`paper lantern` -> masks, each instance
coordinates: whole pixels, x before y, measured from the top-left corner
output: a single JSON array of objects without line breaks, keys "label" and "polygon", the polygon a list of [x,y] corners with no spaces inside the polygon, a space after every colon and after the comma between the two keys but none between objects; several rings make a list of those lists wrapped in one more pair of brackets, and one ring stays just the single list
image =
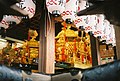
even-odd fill
[{"label": "paper lantern", "polygon": [[91,32],[91,34],[93,34],[95,30],[95,27],[97,23],[97,16],[95,15],[88,15],[88,18],[86,19],[86,23],[84,27],[85,28],[85,32],[88,32],[86,33]]},{"label": "paper lantern", "polygon": [[22,17],[15,16],[9,15],[5,15],[3,18],[5,21],[9,23],[14,22],[17,24],[19,24],[21,22],[22,18]]},{"label": "paper lantern", "polygon": [[103,23],[104,27],[103,25],[104,29],[100,40],[103,41],[104,40],[105,42],[108,38],[111,31],[111,27],[109,21],[108,20],[104,20],[104,25]]},{"label": "paper lantern", "polygon": [[106,33],[106,29],[105,26],[103,26],[104,28],[103,32],[101,36],[100,41],[106,41],[107,37]]},{"label": "paper lantern", "polygon": [[95,27],[94,36],[97,37],[101,37],[103,33],[104,29],[104,18],[105,20],[104,15],[100,14],[98,15],[97,16],[97,23]]},{"label": "paper lantern", "polygon": [[17,5],[21,8],[23,9],[28,13],[28,17],[31,18],[34,16],[36,8],[36,6],[34,2],[34,0],[21,0],[20,3],[15,4]]},{"label": "paper lantern", "polygon": [[107,35],[106,44],[112,44],[114,47],[116,44],[115,31],[113,25],[110,25],[111,29],[111,30],[108,36]]},{"label": "paper lantern", "polygon": [[0,27],[4,27],[2,28],[7,29],[9,27],[9,23],[8,23],[3,19],[0,23]]},{"label": "paper lantern", "polygon": [[75,16],[78,8],[78,0],[73,0],[75,1],[71,0],[68,0],[66,3],[65,10],[61,15],[64,21],[65,19],[66,23],[70,23],[70,24],[75,20]]},{"label": "paper lantern", "polygon": [[65,6],[66,0],[46,0],[46,5],[49,12],[55,16],[58,16],[65,10]]},{"label": "paper lantern", "polygon": [[80,26],[85,26],[86,22],[85,24],[86,17],[87,19],[87,16],[77,16],[75,20],[74,19],[74,23],[78,29]]},{"label": "paper lantern", "polygon": [[87,8],[87,1],[83,0],[79,0],[78,5],[78,11],[77,12],[81,11]]},{"label": "paper lantern", "polygon": [[106,44],[112,44],[113,40],[112,31],[112,27],[110,31],[110,32],[107,36],[106,40]]},{"label": "paper lantern", "polygon": [[[85,26],[86,22],[85,24],[86,17],[87,19],[87,16],[79,16],[75,15],[75,18],[74,23],[78,29],[80,26]],[[86,1],[81,0],[81,1],[78,2],[78,6],[77,11],[78,12],[82,10],[86,9]]]},{"label": "paper lantern", "polygon": [[85,23],[84,27],[85,31],[86,32],[90,32],[88,31],[92,29],[90,25],[91,20],[90,19],[90,15],[87,15],[86,19],[84,19]]}]

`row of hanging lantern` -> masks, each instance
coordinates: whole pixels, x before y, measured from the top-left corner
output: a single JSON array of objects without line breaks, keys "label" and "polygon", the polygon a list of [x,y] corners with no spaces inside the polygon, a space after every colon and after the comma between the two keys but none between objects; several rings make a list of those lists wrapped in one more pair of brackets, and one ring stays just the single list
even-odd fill
[{"label": "row of hanging lantern", "polygon": [[[82,17],[80,22],[81,23],[77,23],[76,25],[77,27],[82,26],[83,26],[83,28],[87,34],[88,32],[94,36],[94,37],[99,38],[100,41],[107,41],[104,43],[108,44],[112,44],[114,47],[116,45],[115,32],[113,25],[111,25],[109,21],[104,18],[104,15],[100,14],[96,14],[98,15],[88,15],[85,17]],[[84,18],[84,20],[82,20],[82,18]]]},{"label": "row of hanging lantern", "polygon": [[[16,4],[16,5],[24,10],[28,13],[28,17],[31,18],[34,16],[35,12],[36,6],[34,2],[34,0],[21,0],[20,2]],[[9,24],[14,24],[12,23],[16,24],[19,24],[21,21],[23,17],[24,19],[24,17],[9,15],[4,15],[4,16],[1,22],[0,23],[0,27],[2,27],[6,29],[9,27]]]},{"label": "row of hanging lantern", "polygon": [[73,0],[46,0],[46,5],[49,12],[55,16],[57,16],[61,15],[61,16],[66,23],[71,24],[73,21],[74,23],[74,25],[78,28],[80,27],[85,30],[86,33],[91,32],[89,33],[93,34],[94,37],[96,37],[100,39],[100,41],[106,41],[107,44],[113,44],[114,47],[115,43],[115,35],[113,25],[112,25],[106,20],[105,19],[104,15],[100,14],[94,15],[78,16],[77,17],[76,13],[87,8],[88,7],[90,6],[88,5],[86,0],[74,0],[74,3]]},{"label": "row of hanging lantern", "polygon": [[77,12],[86,8],[87,6],[88,8],[87,1],[85,0],[74,0],[74,3],[73,0],[46,0],[46,5],[49,13],[50,12],[52,15],[57,16],[61,15],[62,18],[65,22],[66,20],[66,23],[70,24],[74,22],[77,24],[78,23],[79,25],[79,21],[80,23],[81,21],[80,25],[81,23],[85,25],[85,24],[83,21],[82,23],[81,20],[86,19],[86,16],[80,17],[76,15]]},{"label": "row of hanging lantern", "polygon": [[94,37],[99,38],[100,41],[107,41],[104,43],[108,44],[112,44],[114,47],[116,45],[115,32],[113,25],[111,25],[109,21],[105,19],[104,15],[100,14],[96,14],[98,15],[91,15],[83,16],[79,17],[79,21],[76,19],[78,21],[76,21],[73,23],[77,26],[76,27],[80,28],[78,27],[82,27],[82,29],[84,29],[87,34],[88,32],[94,36]]},{"label": "row of hanging lantern", "polygon": [[[115,32],[113,25],[110,24],[108,20],[106,20],[104,15],[102,14],[95,14],[97,15],[92,15],[80,16],[76,16],[76,20],[75,18],[74,25],[75,23],[76,27],[81,27],[82,26],[86,33],[90,32],[90,33],[94,35],[92,36],[99,38],[101,42],[102,41],[106,41],[106,44],[112,44],[114,47],[116,45]],[[88,7],[90,6],[86,4],[88,3],[87,2],[83,0],[80,0],[80,2],[78,6],[79,8],[78,7],[78,12],[87,8]]]}]

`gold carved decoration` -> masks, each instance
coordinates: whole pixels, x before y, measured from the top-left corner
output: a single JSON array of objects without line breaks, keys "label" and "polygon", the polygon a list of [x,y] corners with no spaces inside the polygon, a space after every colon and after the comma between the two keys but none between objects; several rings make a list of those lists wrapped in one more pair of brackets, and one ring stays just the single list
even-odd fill
[{"label": "gold carved decoration", "polygon": [[90,42],[90,37],[87,33],[83,38],[83,33],[85,32],[81,31],[82,35],[81,33],[81,37],[78,36],[78,31],[75,31],[70,29],[71,27],[71,25],[66,25],[66,27],[63,27],[61,32],[59,32],[57,36],[55,38],[55,57],[56,61],[64,62],[69,63],[73,65],[73,67],[80,67],[78,68],[90,67],[91,65],[91,57]]}]

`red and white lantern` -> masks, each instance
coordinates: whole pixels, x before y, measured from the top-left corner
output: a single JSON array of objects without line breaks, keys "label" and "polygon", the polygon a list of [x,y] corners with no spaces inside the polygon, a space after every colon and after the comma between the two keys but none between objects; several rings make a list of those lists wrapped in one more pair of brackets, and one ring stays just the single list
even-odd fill
[{"label": "red and white lantern", "polygon": [[[107,35],[106,44],[112,44],[113,41],[113,36],[112,36],[112,27],[109,34]],[[111,27],[111,26],[110,26]]]},{"label": "red and white lantern", "polygon": [[85,32],[88,32],[86,33],[91,32],[93,33],[95,31],[95,27],[97,22],[97,16],[95,15],[88,15],[88,17],[86,21],[86,23],[84,27],[85,27]]},{"label": "red and white lantern", "polygon": [[[86,22],[85,24],[85,21],[87,17],[88,16],[77,16],[76,14],[75,18],[76,17],[74,21],[74,23],[78,29],[80,26],[85,26]],[[78,6],[77,11],[78,12],[82,10],[86,9],[86,1],[81,0],[78,2]]]},{"label": "red and white lantern", "polygon": [[104,20],[104,27],[103,25],[104,28],[103,33],[101,37],[101,41],[106,40],[107,40],[111,31],[111,27],[109,21],[108,20]]},{"label": "red and white lantern", "polygon": [[87,33],[92,29],[90,25],[91,20],[89,19],[91,19],[90,16],[91,15],[87,15],[86,19],[85,20],[85,25],[83,26],[85,30],[86,33],[87,31]]},{"label": "red and white lantern", "polygon": [[52,14],[56,16],[60,15],[65,9],[66,0],[46,0],[46,4],[48,11]]},{"label": "red and white lantern", "polygon": [[80,26],[85,26],[86,22],[85,24],[86,17],[87,19],[87,16],[77,16],[75,20],[74,19],[74,23],[78,29]]},{"label": "red and white lantern", "polygon": [[9,23],[7,22],[3,19],[0,23],[0,27],[2,27],[6,29],[9,27]]},{"label": "red and white lantern", "polygon": [[67,0],[65,8],[65,10],[61,15],[64,21],[65,20],[67,23],[71,23],[75,20],[75,16],[78,8],[78,0],[73,0],[75,1],[71,0]]},{"label": "red and white lantern", "polygon": [[105,20],[104,15],[100,14],[98,15],[97,16],[97,23],[95,27],[96,27],[94,32],[94,36],[97,37],[101,36],[99,37],[101,37],[103,33],[104,29],[104,18]]},{"label": "red and white lantern", "polygon": [[7,15],[6,14],[3,18],[3,20],[4,20],[9,23],[12,22],[16,22],[14,23],[19,24],[21,22],[22,18],[17,16]]},{"label": "red and white lantern", "polygon": [[31,18],[34,16],[36,8],[36,6],[33,0],[21,0],[21,2],[16,4],[17,5],[21,8],[25,10],[28,14],[28,17]]},{"label": "red and white lantern", "polygon": [[103,26],[104,28],[102,35],[100,39],[100,41],[105,41],[107,38],[106,32],[106,28],[105,25]]},{"label": "red and white lantern", "polygon": [[109,35],[108,35],[106,40],[106,44],[112,44],[114,47],[116,45],[115,32],[113,25],[110,25],[111,29],[111,31]]}]

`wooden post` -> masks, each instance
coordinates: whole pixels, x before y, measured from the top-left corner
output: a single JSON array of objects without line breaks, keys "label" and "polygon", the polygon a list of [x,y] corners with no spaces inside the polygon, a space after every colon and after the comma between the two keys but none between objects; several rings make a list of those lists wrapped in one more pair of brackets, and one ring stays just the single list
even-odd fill
[{"label": "wooden post", "polygon": [[39,67],[39,72],[45,73],[48,74],[52,74],[54,73],[54,69],[55,65],[54,66],[55,56],[55,28],[54,24],[55,24],[52,17],[50,15],[45,8],[44,10],[41,17],[41,21],[40,24],[41,22],[40,27],[40,46],[39,50],[40,48],[39,55],[39,65],[38,69]]},{"label": "wooden post", "polygon": [[98,45],[98,41],[94,36],[90,35],[91,48],[92,60],[92,66],[94,66],[98,65],[98,52],[99,48]]},{"label": "wooden post", "polygon": [[116,52],[117,60],[119,60],[120,58],[120,27],[119,26],[115,26],[114,24],[115,31],[116,43]]},{"label": "wooden post", "polygon": [[[46,52],[47,50],[46,55],[46,73],[50,73],[48,74],[54,73],[55,67],[55,25],[54,21],[52,17],[48,17],[51,15],[48,15],[47,20],[47,33],[46,31],[47,35],[46,33],[47,37],[46,35],[47,42],[46,40],[47,44],[47,46],[46,49],[47,47]],[[48,19],[49,18],[51,19]]]}]

